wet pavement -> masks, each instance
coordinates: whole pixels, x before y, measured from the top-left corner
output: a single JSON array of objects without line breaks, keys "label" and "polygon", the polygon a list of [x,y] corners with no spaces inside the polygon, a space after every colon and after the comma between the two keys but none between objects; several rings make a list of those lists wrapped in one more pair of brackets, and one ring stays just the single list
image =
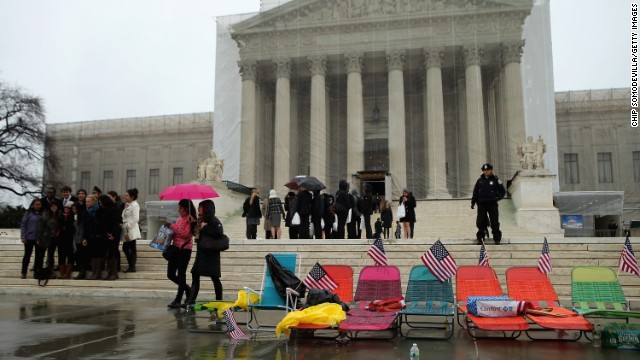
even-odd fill
[{"label": "wet pavement", "polygon": [[[273,333],[261,334],[254,340],[231,343],[227,334],[193,333],[187,332],[184,310],[167,310],[166,305],[170,300],[121,298],[55,297],[48,298],[32,296],[0,295],[0,359],[36,358],[41,359],[323,359],[407,359],[412,343],[418,343],[421,359],[534,359],[538,360],[565,359],[640,359],[640,351],[595,348],[585,339],[575,342],[488,339],[474,340],[464,331],[458,327],[452,339],[447,341],[435,340],[404,340],[398,337],[391,340],[359,340],[341,343],[332,340],[275,338]],[[238,322],[245,318],[239,314]]]}]

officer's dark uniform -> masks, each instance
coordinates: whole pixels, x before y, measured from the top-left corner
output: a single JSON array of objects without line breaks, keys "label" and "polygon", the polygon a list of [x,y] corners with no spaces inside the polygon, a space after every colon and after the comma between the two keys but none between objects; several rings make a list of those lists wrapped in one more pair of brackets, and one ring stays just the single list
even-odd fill
[{"label": "officer's dark uniform", "polygon": [[[478,206],[476,224],[478,231],[476,235],[479,244],[484,237],[487,226],[487,214],[489,218],[494,240],[496,244],[500,243],[502,235],[499,226],[499,220],[498,201],[504,198],[506,191],[502,182],[494,173],[486,177],[483,173],[477,181],[474,188],[471,203],[472,210],[477,203]],[[492,170],[492,164],[485,164],[480,168],[483,170]]]}]

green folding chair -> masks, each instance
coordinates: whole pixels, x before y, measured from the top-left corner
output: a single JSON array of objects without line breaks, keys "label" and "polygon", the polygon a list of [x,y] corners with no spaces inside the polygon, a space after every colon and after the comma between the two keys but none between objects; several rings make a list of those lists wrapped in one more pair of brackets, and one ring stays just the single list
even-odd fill
[{"label": "green folding chair", "polygon": [[595,317],[625,319],[628,323],[629,318],[640,318],[640,312],[630,310],[626,299],[620,284],[617,279],[616,273],[610,267],[592,266],[573,267],[571,277],[573,310],[578,314],[589,317]]}]

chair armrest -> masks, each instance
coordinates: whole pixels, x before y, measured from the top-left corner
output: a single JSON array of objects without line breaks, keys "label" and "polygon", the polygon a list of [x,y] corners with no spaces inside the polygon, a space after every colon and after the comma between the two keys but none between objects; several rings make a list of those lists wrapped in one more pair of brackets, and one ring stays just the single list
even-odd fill
[{"label": "chair armrest", "polygon": [[287,287],[286,289],[286,293],[289,294],[296,295],[294,296],[298,297],[300,296],[299,292],[298,292],[295,290],[291,288]]},{"label": "chair armrest", "polygon": [[261,291],[257,291],[251,288],[247,287],[243,287],[243,288],[247,293],[247,301],[248,305],[252,305],[254,304],[251,300],[251,298],[250,294],[255,294],[261,297]]}]

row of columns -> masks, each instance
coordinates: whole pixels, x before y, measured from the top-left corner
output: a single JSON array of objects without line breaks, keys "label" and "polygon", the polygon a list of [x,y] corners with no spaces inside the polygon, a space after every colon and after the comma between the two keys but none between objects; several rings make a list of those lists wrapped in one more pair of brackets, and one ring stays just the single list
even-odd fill
[{"label": "row of columns", "polygon": [[[451,198],[447,185],[444,127],[445,127],[442,76],[444,47],[424,48],[426,77],[424,96],[426,129],[425,142],[427,149],[425,156],[427,167],[426,193],[429,198]],[[463,46],[463,56],[465,68],[464,100],[465,118],[464,135],[466,161],[462,161],[463,171],[462,188],[471,188],[481,164],[488,161],[486,140],[481,65],[483,50],[482,46]],[[393,181],[392,186],[393,196],[398,195],[407,184],[405,117],[404,66],[405,50],[391,50],[386,52],[388,75],[389,122],[388,127],[389,168]],[[313,151],[310,157],[310,173],[325,183],[328,175],[328,129],[326,83],[326,54],[306,58],[312,75],[311,82],[310,146]],[[347,175],[364,169],[365,142],[364,137],[364,113],[362,75],[364,53],[355,52],[344,54],[347,74]],[[275,187],[286,183],[292,175],[291,150],[290,81],[291,59],[276,59],[274,63],[276,77],[274,160],[273,176]],[[524,136],[524,117],[521,76],[519,63],[523,42],[502,46],[502,58],[504,71],[502,124],[495,124],[498,128],[505,126],[505,149],[514,149]],[[254,186],[257,172],[256,151],[256,124],[257,120],[256,93],[257,62],[245,60],[239,62],[242,79],[242,134],[240,180],[243,184]],[[506,162],[515,169],[518,163],[514,151],[507,151]]]}]

